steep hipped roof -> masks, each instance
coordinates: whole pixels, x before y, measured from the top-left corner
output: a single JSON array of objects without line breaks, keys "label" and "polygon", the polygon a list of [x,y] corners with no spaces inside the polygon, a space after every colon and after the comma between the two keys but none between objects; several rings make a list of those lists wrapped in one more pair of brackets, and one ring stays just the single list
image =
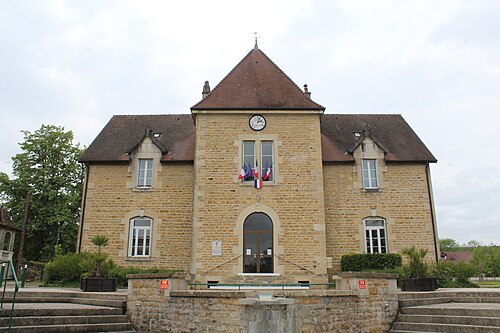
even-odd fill
[{"label": "steep hipped roof", "polygon": [[194,161],[195,129],[191,115],[184,115],[117,115],[112,118],[88,148],[80,159],[80,162],[110,162],[129,161],[130,158],[129,153],[144,140],[146,130],[150,131],[152,140],[164,153],[162,157],[162,161]]},{"label": "steep hipped roof", "polygon": [[[400,115],[373,115],[335,114],[322,116],[321,127],[321,134],[323,161],[328,162],[354,162],[352,151],[361,138],[355,136],[354,132],[361,133],[361,137],[366,136],[371,138],[384,150],[386,162],[436,162],[435,158],[406,122]],[[123,115],[113,117],[86,151],[79,162],[126,162],[130,160],[129,152],[145,139],[145,130],[149,126],[152,133],[161,133],[157,139],[159,148],[165,152],[162,157],[162,161],[194,161],[195,129],[191,115]]]},{"label": "steep hipped roof", "polygon": [[259,48],[253,48],[238,64],[213,90],[207,97],[192,107],[191,110],[316,110],[323,111],[325,108],[305,96],[303,91],[270,59]]},{"label": "steep hipped roof", "polygon": [[21,229],[16,226],[11,220],[5,211],[3,207],[4,206],[0,206],[0,226],[6,228],[17,231],[21,231]]},{"label": "steep hipped roof", "polygon": [[350,152],[353,148],[359,138],[353,134],[356,132],[363,136],[366,132],[385,152],[385,160],[396,162],[436,162],[436,159],[406,122],[401,115],[387,115],[378,114],[374,115],[360,114],[346,114],[342,115],[323,115],[321,124],[322,140],[323,161],[328,162],[343,162],[354,161]]}]

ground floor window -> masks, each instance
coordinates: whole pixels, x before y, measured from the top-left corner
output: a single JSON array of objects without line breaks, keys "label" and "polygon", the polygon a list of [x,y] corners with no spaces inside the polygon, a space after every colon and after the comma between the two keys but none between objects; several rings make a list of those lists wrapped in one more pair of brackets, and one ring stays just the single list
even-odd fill
[{"label": "ground floor window", "polygon": [[365,236],[365,249],[366,253],[387,253],[387,241],[386,224],[384,219],[380,218],[370,218],[364,220]]},{"label": "ground floor window", "polygon": [[134,257],[146,257],[151,255],[151,242],[152,220],[149,218],[143,217],[135,218],[130,221],[129,251],[129,256]]},{"label": "ground floor window", "polygon": [[271,219],[265,213],[253,213],[248,216],[245,221],[243,226],[244,232],[244,246],[243,250],[244,266],[244,273],[273,273],[273,224]]}]

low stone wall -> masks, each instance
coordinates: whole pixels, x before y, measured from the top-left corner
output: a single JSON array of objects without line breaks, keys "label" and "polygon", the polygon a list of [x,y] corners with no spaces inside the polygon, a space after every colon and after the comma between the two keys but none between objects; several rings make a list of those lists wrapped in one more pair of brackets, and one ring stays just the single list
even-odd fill
[{"label": "low stone wall", "polygon": [[[129,290],[127,306],[127,312],[135,328],[143,332],[236,332],[240,333],[281,332],[293,333],[298,332],[380,333],[387,332],[397,313],[397,298],[395,277],[387,274],[359,273],[344,273],[338,286],[344,290],[262,290],[240,291],[200,290],[187,290],[187,282],[183,275],[129,275]],[[160,283],[168,279],[168,289],[160,290]]]}]

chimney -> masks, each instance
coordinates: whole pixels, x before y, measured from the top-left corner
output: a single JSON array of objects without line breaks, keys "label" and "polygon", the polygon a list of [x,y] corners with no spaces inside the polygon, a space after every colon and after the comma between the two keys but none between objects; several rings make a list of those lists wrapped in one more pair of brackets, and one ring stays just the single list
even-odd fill
[{"label": "chimney", "polygon": [[202,94],[202,98],[204,99],[210,94],[210,90],[209,81],[205,81],[203,88]]},{"label": "chimney", "polygon": [[304,95],[309,99],[311,99],[311,94],[308,90],[308,85],[306,84],[304,84]]}]

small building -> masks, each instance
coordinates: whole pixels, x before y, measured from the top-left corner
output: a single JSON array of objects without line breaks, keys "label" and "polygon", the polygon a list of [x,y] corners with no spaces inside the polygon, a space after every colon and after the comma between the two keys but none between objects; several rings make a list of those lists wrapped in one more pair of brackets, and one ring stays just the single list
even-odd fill
[{"label": "small building", "polygon": [[193,106],[190,114],[134,115],[118,115],[113,117],[85,152],[80,161],[87,167],[78,249],[92,250],[91,238],[102,233],[110,238],[106,252],[119,265],[139,267],[157,267],[188,271],[196,282],[238,283],[243,282],[295,283],[300,282],[323,283],[340,271],[340,256],[350,253],[374,253],[397,252],[412,245],[427,249],[431,260],[437,260],[439,253],[429,164],[437,161],[400,114],[325,114],[325,107],[313,101],[307,86],[302,90],[256,45],[212,91],[207,81],[203,87],[202,100]]},{"label": "small building", "polygon": [[8,261],[13,259],[13,250],[16,232],[21,231],[11,220],[5,211],[3,206],[0,206],[0,261]]}]

